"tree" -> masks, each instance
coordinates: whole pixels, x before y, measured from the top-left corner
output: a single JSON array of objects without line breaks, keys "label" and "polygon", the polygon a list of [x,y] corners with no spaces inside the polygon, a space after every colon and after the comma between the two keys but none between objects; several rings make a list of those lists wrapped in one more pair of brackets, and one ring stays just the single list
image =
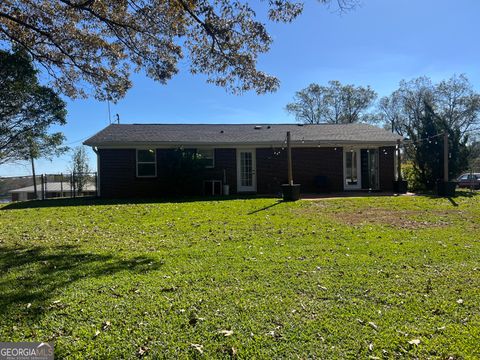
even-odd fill
[{"label": "tree", "polygon": [[468,136],[462,136],[459,128],[451,125],[447,120],[438,115],[430,102],[424,101],[423,108],[419,116],[417,126],[414,131],[408,130],[409,137],[412,141],[412,145],[407,148],[413,160],[413,165],[415,172],[416,180],[426,189],[431,190],[435,187],[436,181],[443,178],[444,146],[443,138],[442,134],[447,132],[449,143],[449,177],[452,179],[468,167],[469,150],[467,144],[468,140]]},{"label": "tree", "polygon": [[287,104],[286,111],[295,116],[297,121],[308,124],[331,123],[337,124],[344,123],[353,123],[372,120],[366,110],[371,106],[376,97],[376,93],[369,86],[365,87],[350,85],[343,85],[338,81],[330,81],[327,86],[321,86],[317,84],[311,84],[306,88],[296,92],[293,103]]},{"label": "tree", "polygon": [[407,137],[413,142],[413,146],[406,146],[406,156],[413,161],[414,177],[424,188],[431,189],[437,179],[442,178],[443,164],[439,162],[443,157],[443,141],[439,137],[434,140],[419,141],[422,139],[447,132],[449,139],[449,175],[452,179],[468,168],[469,153],[472,148],[469,144],[469,136],[473,128],[477,127],[480,122],[480,94],[476,93],[465,75],[453,76],[436,84],[427,77],[420,77],[409,81],[401,80],[399,88],[390,95],[379,100],[378,107],[378,116],[387,128],[391,128],[394,132]]},{"label": "tree", "polygon": [[476,127],[480,122],[480,94],[476,93],[466,75],[454,76],[446,80],[434,85],[429,77],[421,77],[408,81],[402,80],[398,89],[389,96],[381,98],[378,104],[378,116],[390,129],[393,125],[394,131],[401,135],[407,134],[416,128],[424,107],[425,101],[431,104],[435,109],[436,114],[446,121],[449,128],[458,128],[462,134],[466,134],[472,127]]},{"label": "tree", "polygon": [[73,174],[74,179],[74,183],[76,191],[81,192],[84,190],[85,186],[88,182],[89,174],[91,171],[89,164],[89,159],[84,146],[79,146],[74,149],[72,157],[71,167]]},{"label": "tree", "polygon": [[[257,69],[257,60],[259,55],[268,51],[272,42],[265,25],[259,20],[252,6],[247,1],[235,2],[227,0],[174,0],[170,1],[142,0],[9,0],[0,2],[0,43],[5,48],[18,46],[28,52],[37,64],[43,67],[53,80],[55,87],[70,97],[86,96],[85,83],[92,85],[96,99],[120,99],[131,85],[129,76],[132,71],[144,70],[149,77],[162,83],[166,82],[178,72],[178,62],[186,56],[189,60],[190,73],[206,75],[207,81],[226,88],[234,92],[240,92],[252,89],[259,93],[277,90],[279,83],[278,79]],[[268,0],[268,19],[274,22],[290,22],[303,12],[303,4],[296,0]],[[335,2],[340,10],[347,10],[355,6],[357,0],[318,0],[326,5]]]},{"label": "tree", "polygon": [[434,94],[435,98],[435,102],[439,110],[439,114],[446,122],[448,127],[459,129],[462,135],[467,133],[474,127],[480,124],[480,94],[475,92],[470,82],[466,76],[463,74],[459,76],[454,75],[450,79],[442,81],[436,85]]},{"label": "tree", "polygon": [[37,72],[33,67],[31,60],[26,54],[20,51],[13,53],[0,51],[0,164],[15,161],[33,159],[43,156],[48,156],[55,152],[55,148],[60,145],[64,138],[61,133],[48,134],[48,130],[51,125],[64,125],[66,116],[65,103],[52,89],[39,85],[37,78]]}]

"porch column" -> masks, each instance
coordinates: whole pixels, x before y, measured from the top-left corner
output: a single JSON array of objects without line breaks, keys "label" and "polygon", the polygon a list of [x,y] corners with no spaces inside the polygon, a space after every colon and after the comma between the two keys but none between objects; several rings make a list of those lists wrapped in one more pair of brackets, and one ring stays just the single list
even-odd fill
[{"label": "porch column", "polygon": [[289,185],[293,185],[293,177],[292,164],[291,145],[291,134],[289,130],[287,133],[287,147],[288,175],[288,183]]},{"label": "porch column", "polygon": [[402,181],[401,166],[401,141],[399,138],[397,141],[397,181]]}]

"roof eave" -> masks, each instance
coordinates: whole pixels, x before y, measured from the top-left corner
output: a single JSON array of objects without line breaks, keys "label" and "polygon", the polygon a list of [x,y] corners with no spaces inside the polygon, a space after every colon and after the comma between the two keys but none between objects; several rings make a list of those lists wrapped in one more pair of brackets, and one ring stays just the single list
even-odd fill
[{"label": "roof eave", "polygon": [[[176,147],[180,146],[184,147],[188,146],[192,147],[199,146],[214,146],[223,147],[228,146],[232,147],[243,146],[281,146],[285,142],[281,140],[269,141],[235,142],[222,142],[200,141],[193,142],[191,141],[180,141],[146,142],[139,141],[117,142],[93,142],[85,141],[83,144],[88,146],[101,148],[116,147],[116,148],[121,147],[127,148],[136,147],[146,147],[150,146],[155,147]],[[384,140],[295,140],[291,142],[292,146],[306,146],[329,145],[333,146],[362,144],[377,145],[395,145],[398,139],[386,139]]]}]

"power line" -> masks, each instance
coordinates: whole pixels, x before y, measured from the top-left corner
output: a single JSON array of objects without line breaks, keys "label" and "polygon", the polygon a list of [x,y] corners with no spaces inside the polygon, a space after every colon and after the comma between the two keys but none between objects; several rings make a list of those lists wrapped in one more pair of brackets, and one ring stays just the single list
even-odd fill
[{"label": "power line", "polygon": [[88,137],[89,136],[85,137],[81,139],[67,143],[68,144],[63,144],[66,146],[71,145],[76,143],[81,142],[87,139]]}]

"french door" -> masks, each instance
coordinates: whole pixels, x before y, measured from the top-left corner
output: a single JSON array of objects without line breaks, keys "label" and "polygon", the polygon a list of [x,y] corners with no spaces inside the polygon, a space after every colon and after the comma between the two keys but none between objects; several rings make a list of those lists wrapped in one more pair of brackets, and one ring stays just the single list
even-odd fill
[{"label": "french door", "polygon": [[344,149],[344,190],[356,190],[361,189],[361,168],[360,149]]},{"label": "french door", "polygon": [[256,154],[255,149],[237,149],[237,192],[256,192],[257,188],[256,175]]}]

